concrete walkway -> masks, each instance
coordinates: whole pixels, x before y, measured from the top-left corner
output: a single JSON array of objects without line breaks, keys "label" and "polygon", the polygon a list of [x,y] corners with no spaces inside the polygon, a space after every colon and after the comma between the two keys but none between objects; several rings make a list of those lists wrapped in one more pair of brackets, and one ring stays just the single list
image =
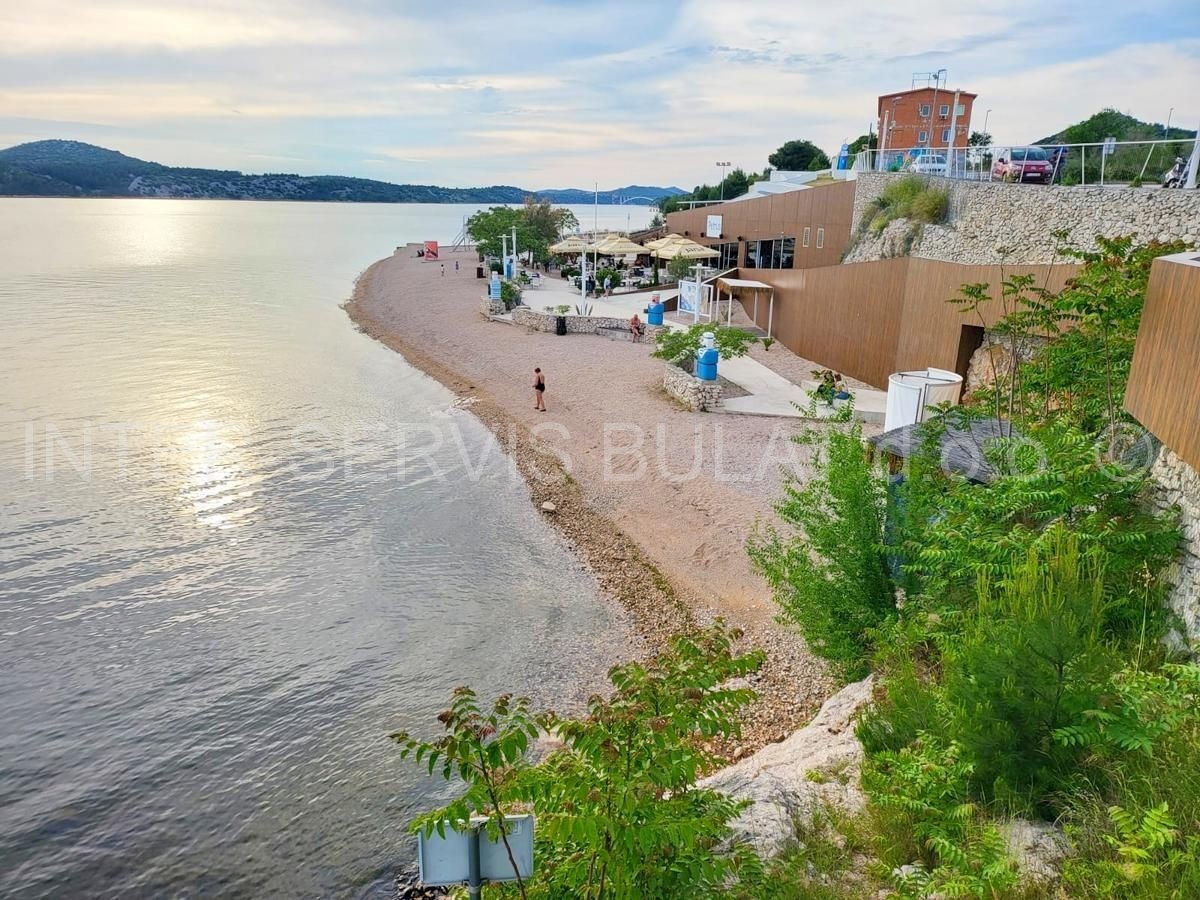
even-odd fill
[{"label": "concrete walkway", "polygon": [[[723,410],[728,413],[797,418],[808,418],[808,410],[812,404],[812,397],[807,389],[790,381],[753,359],[742,357],[718,362],[718,374],[747,391],[749,396],[727,398],[722,402]],[[868,422],[883,422],[886,406],[886,392],[861,389],[854,392],[854,418]],[[834,409],[817,404],[815,411],[817,418],[827,418],[836,413]]]},{"label": "concrete walkway", "polygon": [[[748,357],[720,361],[718,369],[720,375],[747,392],[747,396],[726,398],[722,403],[725,413],[792,418],[808,418],[807,412],[813,402],[808,387],[795,384],[761,363]],[[635,312],[644,317],[643,311],[650,300],[650,292],[605,297],[583,301],[567,280],[546,277],[541,288],[526,292],[525,302],[537,312],[550,305],[570,304],[573,312],[576,305],[585,302],[590,304],[592,315],[629,319]],[[886,392],[866,389],[853,390],[856,420],[883,423],[886,407]],[[678,314],[671,314],[664,324],[679,331],[689,326],[691,322],[680,322]],[[829,418],[836,410],[818,405],[815,412],[818,418]],[[662,301],[674,299],[678,293],[677,287],[659,291]]]}]

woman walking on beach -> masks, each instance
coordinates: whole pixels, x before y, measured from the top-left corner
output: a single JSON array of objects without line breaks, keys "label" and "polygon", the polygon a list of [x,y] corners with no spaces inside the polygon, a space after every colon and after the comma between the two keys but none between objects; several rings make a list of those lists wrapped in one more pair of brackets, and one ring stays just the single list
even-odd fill
[{"label": "woman walking on beach", "polygon": [[540,368],[535,367],[534,372],[534,378],[535,404],[534,409],[540,411],[547,411],[544,404],[545,382],[545,378]]}]

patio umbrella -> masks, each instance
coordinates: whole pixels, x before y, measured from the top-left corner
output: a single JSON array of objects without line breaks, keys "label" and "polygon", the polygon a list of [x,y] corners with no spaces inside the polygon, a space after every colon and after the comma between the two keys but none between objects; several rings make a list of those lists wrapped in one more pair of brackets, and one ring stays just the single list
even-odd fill
[{"label": "patio umbrella", "polygon": [[720,252],[685,238],[654,250],[653,255],[663,260],[684,259],[702,259],[720,257]]},{"label": "patio umbrella", "polygon": [[549,252],[557,254],[581,254],[591,249],[591,247],[580,235],[572,235],[548,247]]},{"label": "patio umbrella", "polygon": [[600,242],[597,247],[598,253],[616,256],[645,253],[646,248],[621,235],[613,235]]},{"label": "patio umbrella", "polygon": [[685,240],[682,236],[676,233],[673,233],[661,238],[648,242],[644,245],[647,250],[657,250],[671,243]]}]

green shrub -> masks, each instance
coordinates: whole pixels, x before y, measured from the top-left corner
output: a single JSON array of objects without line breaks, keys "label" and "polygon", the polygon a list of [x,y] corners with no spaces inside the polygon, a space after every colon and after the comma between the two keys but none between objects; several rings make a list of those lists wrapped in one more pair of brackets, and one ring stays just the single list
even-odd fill
[{"label": "green shrub", "polygon": [[516,283],[507,280],[501,281],[501,298],[506,310],[510,310],[516,306],[521,304],[522,292]]},{"label": "green shrub", "polygon": [[609,267],[598,269],[596,276],[596,281],[597,285],[602,287],[606,277],[610,279],[611,286],[615,288],[623,283],[623,276],[621,270]]},{"label": "green shrub", "polygon": [[973,769],[956,744],[936,735],[922,733],[912,746],[875,755],[864,766],[862,779],[876,827],[878,856],[901,896],[992,897],[1015,886],[1017,877],[997,829],[982,820],[980,809],[969,800]]},{"label": "green shrub", "polygon": [[1052,529],[1045,547],[1030,551],[1023,565],[1004,583],[981,577],[977,601],[960,638],[946,643],[943,652],[943,694],[951,716],[950,732],[974,767],[979,798],[1001,801],[1020,812],[1055,813],[1055,799],[1082,767],[1084,753],[1055,738],[1059,730],[1081,723],[1101,699],[1107,680],[1122,665],[1106,627],[1103,569],[1096,551],[1081,557],[1078,538],[1059,526]]},{"label": "green shrub", "polygon": [[1064,887],[1070,895],[1104,898],[1200,897],[1200,666],[1167,666],[1158,674],[1130,668],[1113,677],[1101,705],[1078,727],[1059,730],[1059,740],[1083,745],[1099,758],[1105,777],[1093,780],[1075,794],[1063,820],[1075,851],[1064,867]]},{"label": "green shrub", "polygon": [[783,618],[799,625],[813,651],[834,663],[845,678],[852,680],[866,672],[873,631],[883,625],[895,611],[894,587],[890,577],[883,541],[887,502],[887,474],[866,459],[860,424],[847,429],[833,428],[800,436],[797,440],[814,445],[818,475],[806,481],[788,480],[784,498],[775,508],[789,531],[767,526],[756,531],[748,545],[751,561],[771,586]]},{"label": "green shrub", "polygon": [[677,365],[695,358],[702,344],[703,335],[707,332],[713,332],[715,345],[722,360],[744,356],[757,339],[753,334],[741,328],[703,323],[697,323],[684,330],[664,329],[656,332],[656,348],[651,355]]},{"label": "green shrub", "polygon": [[[486,710],[468,688],[456,690],[450,707],[439,716],[447,734],[428,743],[401,732],[392,736],[402,750],[447,780],[464,782],[466,793],[443,808],[424,813],[412,823],[411,830],[427,833],[462,826],[473,812],[489,817],[489,831],[501,837],[504,812],[531,808],[537,817],[537,872],[531,881],[517,886],[521,896],[610,898],[712,896],[736,885],[741,872],[758,880],[762,866],[747,848],[726,846],[732,821],[746,804],[695,785],[700,775],[719,762],[712,749],[714,741],[738,736],[738,714],[754,697],[753,691],[727,684],[754,673],[764,660],[761,651],[738,655],[732,647],[740,635],[718,623],[696,634],[675,639],[668,651],[648,661],[630,663],[611,669],[612,696],[590,698],[585,718],[531,715],[526,701],[502,695]],[[524,757],[532,740],[542,733],[554,734],[565,746],[534,767]]]},{"label": "green shrub", "polygon": [[945,220],[948,210],[948,193],[942,190],[926,189],[912,199],[908,205],[909,217],[924,223],[939,223]]},{"label": "green shrub", "polygon": [[873,202],[867,206],[860,227],[869,229],[873,234],[879,234],[895,219],[910,218],[919,223],[935,224],[944,221],[948,211],[948,192],[931,186],[921,176],[909,175],[890,182]]}]

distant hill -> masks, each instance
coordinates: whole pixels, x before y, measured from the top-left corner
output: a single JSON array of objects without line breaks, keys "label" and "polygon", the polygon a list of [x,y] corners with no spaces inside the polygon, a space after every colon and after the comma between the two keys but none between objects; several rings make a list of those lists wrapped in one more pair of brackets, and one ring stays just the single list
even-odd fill
[{"label": "distant hill", "polygon": [[[248,175],[237,171],[173,167],[130,157],[116,151],[76,141],[44,140],[0,150],[0,196],[113,197],[145,197],[366,202],[517,204],[529,196],[565,204],[593,203],[594,192],[580,189],[533,191],[502,185],[474,188],[449,188],[430,185],[395,184],[367,179],[338,176],[304,176],[289,174]],[[599,202],[652,205],[662,197],[684,193],[680,188],[633,186],[599,193]]]},{"label": "distant hill", "polygon": [[1106,108],[1085,120],[1069,126],[1057,133],[1033,142],[1039,145],[1050,144],[1075,144],[1101,142],[1110,137],[1114,137],[1119,141],[1159,140],[1172,139],[1190,139],[1196,137],[1196,132],[1176,127],[1167,128],[1162,124],[1145,122],[1111,108]]},{"label": "distant hill", "polygon": [[1086,157],[1087,173],[1083,173],[1084,156],[1078,151],[1072,150],[1063,167],[1062,178],[1065,185],[1083,182],[1095,183],[1103,173],[1107,181],[1137,183],[1158,181],[1176,157],[1189,155],[1196,132],[1176,127],[1167,128],[1162,124],[1145,122],[1111,108],[1106,108],[1086,119],[1034,143],[1041,145],[1097,144],[1112,136],[1119,141],[1172,141],[1164,144],[1119,144],[1111,155],[1103,158],[1096,147],[1087,148]]}]

